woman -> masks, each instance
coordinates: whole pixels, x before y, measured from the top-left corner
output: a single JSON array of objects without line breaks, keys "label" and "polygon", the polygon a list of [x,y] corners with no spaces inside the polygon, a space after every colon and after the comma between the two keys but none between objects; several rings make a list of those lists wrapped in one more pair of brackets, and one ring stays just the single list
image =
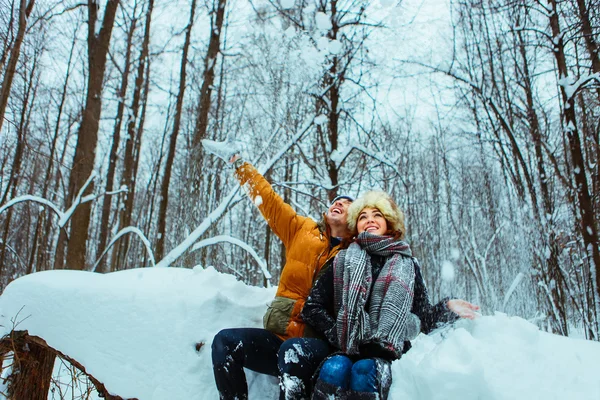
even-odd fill
[{"label": "woman", "polygon": [[379,397],[386,400],[391,384],[391,362],[400,357],[420,331],[428,333],[440,323],[454,322],[458,317],[473,319],[479,307],[462,300],[443,300],[434,307],[430,304],[418,261],[412,257],[409,245],[402,240],[405,234],[404,214],[385,192],[371,191],[352,203],[348,210],[348,226],[357,238],[347,249],[340,251],[335,258],[331,267],[326,269],[313,288],[305,304],[302,314],[304,321],[326,337],[329,343],[338,351],[322,363],[314,390],[313,399],[329,398],[332,394],[336,398],[374,399]]}]

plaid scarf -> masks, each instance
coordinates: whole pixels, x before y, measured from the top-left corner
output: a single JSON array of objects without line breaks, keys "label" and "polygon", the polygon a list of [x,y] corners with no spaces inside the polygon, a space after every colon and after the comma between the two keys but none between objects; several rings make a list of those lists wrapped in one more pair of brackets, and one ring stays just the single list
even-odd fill
[{"label": "plaid scarf", "polygon": [[[349,354],[358,354],[358,345],[370,340],[375,340],[392,347],[395,352],[401,354],[405,340],[413,339],[415,316],[410,313],[412,305],[415,274],[411,250],[407,243],[388,236],[380,236],[363,231],[347,249],[339,252],[334,261],[334,303],[337,316],[336,327],[341,350]],[[374,283],[372,278],[371,254],[385,256],[387,259]],[[369,310],[364,309],[370,295]]]}]

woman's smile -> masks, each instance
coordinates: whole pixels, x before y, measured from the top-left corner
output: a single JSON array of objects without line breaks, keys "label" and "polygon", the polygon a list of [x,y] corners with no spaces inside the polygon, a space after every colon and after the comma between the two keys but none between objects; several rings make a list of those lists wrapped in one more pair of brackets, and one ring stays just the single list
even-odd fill
[{"label": "woman's smile", "polygon": [[381,211],[377,208],[365,207],[360,213],[358,217],[357,226],[358,233],[361,233],[365,231],[375,235],[384,235],[388,230],[387,226],[387,222]]}]

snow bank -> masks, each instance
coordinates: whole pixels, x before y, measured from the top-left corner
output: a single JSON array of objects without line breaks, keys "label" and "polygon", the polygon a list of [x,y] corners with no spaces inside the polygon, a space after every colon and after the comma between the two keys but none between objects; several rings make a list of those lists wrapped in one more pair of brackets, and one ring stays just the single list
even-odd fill
[{"label": "snow bank", "polygon": [[[274,297],[274,290],[248,286],[212,269],[149,268],[124,271],[104,275],[74,271],[47,271],[23,277],[10,284],[0,298],[1,329],[4,335],[15,325],[45,339],[50,345],[79,361],[113,393],[141,399],[218,399],[213,380],[210,352],[211,340],[215,333],[226,327],[260,327],[265,305]],[[462,321],[427,336],[421,335],[413,344],[413,349],[393,365],[394,381],[389,399],[433,400],[506,399],[600,399],[600,382],[595,375],[600,363],[600,343],[560,337],[539,331],[535,326],[520,318],[498,314],[473,321]],[[249,373],[250,399],[277,399],[277,379]],[[199,352],[195,352],[195,344],[200,341],[206,343]]]},{"label": "snow bank", "polygon": [[413,344],[413,348],[400,360],[393,364],[394,383],[390,398],[395,399],[428,400],[525,399],[600,399],[600,380],[596,377],[600,363],[600,343],[563,337],[540,331],[536,326],[518,317],[510,317],[501,313],[473,321],[461,320],[453,326],[427,336],[421,335]]},{"label": "snow bank", "polygon": [[[212,269],[149,268],[123,271],[103,275],[78,271],[50,271],[33,274],[14,281],[6,288],[0,299],[2,333],[6,334],[16,321],[16,328],[44,338],[49,345],[79,361],[94,376],[104,383],[110,392],[125,397],[135,397],[141,399],[218,399],[213,377],[210,350],[211,339],[223,327],[261,326],[265,305],[274,297],[274,290],[247,286],[230,275],[220,273]],[[248,380],[251,388],[259,386],[275,397],[278,388],[265,376]],[[206,342],[199,353],[194,350],[196,342]]]}]

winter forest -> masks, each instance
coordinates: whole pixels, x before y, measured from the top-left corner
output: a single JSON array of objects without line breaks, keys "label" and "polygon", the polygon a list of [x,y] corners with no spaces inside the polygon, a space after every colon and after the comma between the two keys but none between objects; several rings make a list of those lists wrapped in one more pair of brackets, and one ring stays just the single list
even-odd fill
[{"label": "winter forest", "polygon": [[407,214],[407,239],[421,264],[431,297],[456,296],[480,304],[484,315],[497,310],[529,320],[547,332],[599,341],[600,279],[594,267],[600,264],[600,2],[596,0],[458,0],[447,2],[428,0],[127,0],[0,0],[0,290],[19,277],[41,271],[67,269],[104,273],[142,267],[213,267],[251,286],[276,287],[284,256],[281,244],[237,182],[230,166],[203,149],[202,140],[243,144],[243,157],[260,168],[279,194],[301,214],[319,220],[331,199],[341,193],[356,196],[370,188],[388,191]]}]

